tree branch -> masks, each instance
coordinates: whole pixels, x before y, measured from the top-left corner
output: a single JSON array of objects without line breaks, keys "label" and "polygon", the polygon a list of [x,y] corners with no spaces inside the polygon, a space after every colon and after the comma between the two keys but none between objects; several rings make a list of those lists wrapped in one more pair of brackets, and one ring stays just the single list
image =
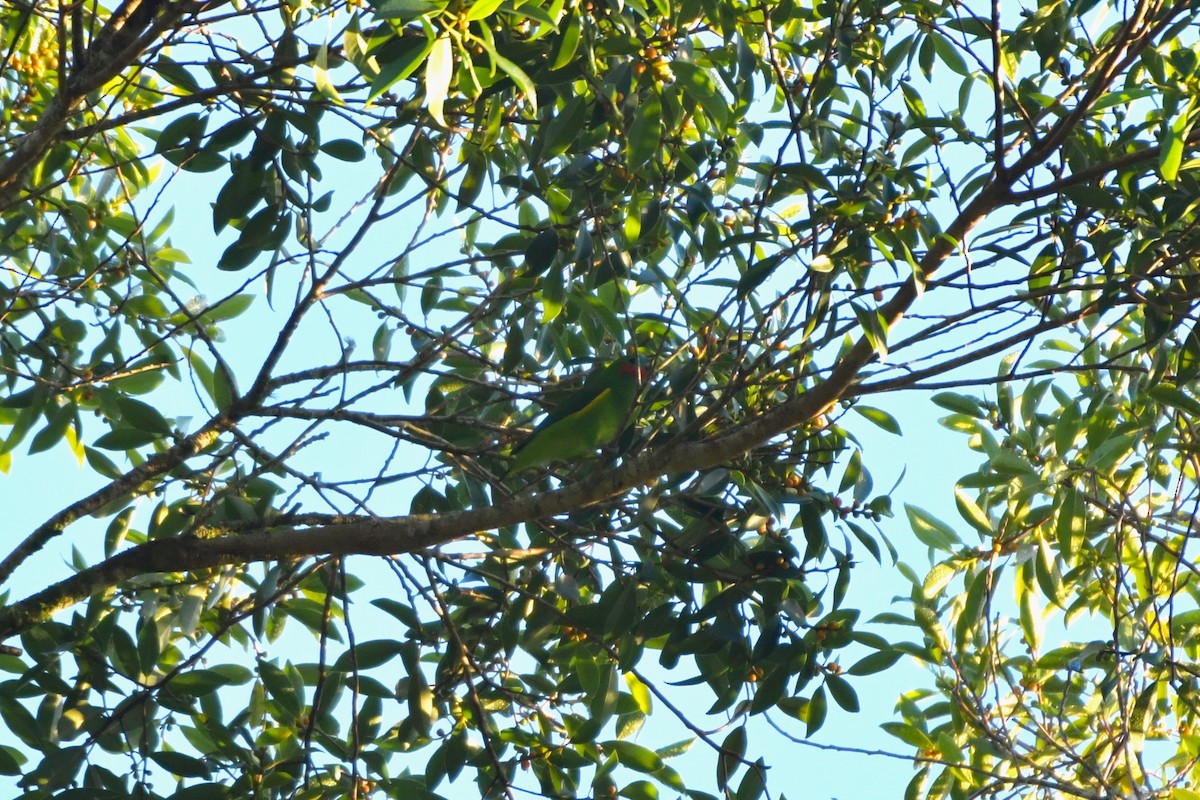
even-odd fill
[{"label": "tree branch", "polygon": [[34,127],[18,139],[8,158],[0,163],[0,213],[21,202],[19,190],[26,173],[46,152],[88,94],[98,89],[131,65],[150,42],[175,25],[185,15],[221,3],[197,4],[167,0],[126,0],[109,18],[102,30],[92,39],[83,62],[74,64],[67,81],[45,107]]},{"label": "tree branch", "polygon": [[[200,570],[233,563],[329,555],[388,555],[416,552],[476,533],[555,516],[599,503],[667,474],[692,472],[725,463],[767,440],[795,428],[819,415],[851,391],[861,369],[874,358],[874,348],[864,335],[834,367],[825,381],[754,419],[710,440],[665,445],[629,461],[618,469],[601,472],[584,481],[539,494],[509,499],[491,507],[438,514],[418,514],[395,518],[350,517],[317,527],[267,529],[259,532],[213,538],[198,537],[153,541],[130,549],[0,610],[0,639],[10,637],[109,586],[146,573]],[[993,183],[986,186],[927,251],[919,266],[923,281],[933,274],[953,253],[969,231],[1008,197],[1008,184]],[[890,327],[898,321],[919,295],[914,274],[878,312]],[[21,554],[35,550],[77,516],[67,510],[56,516],[17,549]],[[127,475],[122,484],[137,485]]]}]

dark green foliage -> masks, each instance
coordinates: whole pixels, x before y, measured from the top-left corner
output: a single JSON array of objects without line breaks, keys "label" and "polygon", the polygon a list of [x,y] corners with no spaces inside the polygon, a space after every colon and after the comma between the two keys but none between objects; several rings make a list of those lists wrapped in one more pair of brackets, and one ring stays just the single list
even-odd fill
[{"label": "dark green foliage", "polygon": [[[549,2],[411,0],[317,3],[4,5],[0,89],[0,498],[9,528],[0,632],[17,651],[0,655],[0,771],[12,796],[81,798],[620,797],[760,798],[793,788],[787,736],[868,752],[878,745],[838,738],[851,714],[879,721],[868,682],[883,672],[899,699],[883,728],[918,768],[905,797],[1196,797],[1199,624],[1194,557],[1200,315],[1194,11],[1185,4],[1043,3],[1022,9],[925,2],[748,4],[726,0]],[[932,452],[919,422],[943,412],[942,424],[966,437],[962,454]],[[910,493],[965,452],[962,478],[927,501]],[[901,598],[879,597],[876,566],[904,581]],[[54,460],[54,477],[27,491],[27,471]],[[694,734],[675,744],[659,741],[665,718]],[[901,443],[907,465],[888,463],[878,437]],[[707,770],[681,767],[690,746]]]}]

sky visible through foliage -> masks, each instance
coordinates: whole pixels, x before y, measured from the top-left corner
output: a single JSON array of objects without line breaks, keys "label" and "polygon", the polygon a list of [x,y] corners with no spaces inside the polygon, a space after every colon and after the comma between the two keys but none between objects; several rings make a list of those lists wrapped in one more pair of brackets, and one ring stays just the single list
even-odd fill
[{"label": "sky visible through foliage", "polygon": [[[770,798],[898,796],[918,765],[931,797],[1154,794],[1197,800],[1200,616],[1189,544],[1200,503],[1193,424],[1200,367],[1200,161],[1200,68],[1192,8],[1166,3],[1043,2],[1035,8],[917,1],[750,5],[734,0],[556,2],[401,0],[186,6],[148,0],[106,21],[10,9],[32,32],[0,81],[12,108],[0,183],[9,285],[0,285],[4,498],[15,540],[0,577],[16,576],[0,624],[27,652],[1,657],[0,716],[30,751],[27,765],[0,748],[0,770],[56,791],[80,778],[132,793],[142,776],[205,781],[236,775],[237,793],[406,795],[405,767],[454,800],[483,791],[652,799],[689,788],[759,800],[764,757]],[[636,348],[657,371],[596,459],[543,459],[538,473],[512,470],[514,446],[584,373]],[[37,58],[43,83],[28,91],[12,78]],[[678,759],[664,744],[694,735],[702,741]]]},{"label": "sky visible through foliage", "polygon": [[[906,659],[895,668],[855,680],[862,710],[855,715],[833,708],[826,725],[808,741],[792,719],[768,714],[792,739],[770,733],[766,717],[750,722],[760,741],[774,744],[761,752],[770,767],[771,784],[790,798],[874,799],[883,788],[904,786],[914,774],[911,760],[878,725],[893,717],[892,708],[899,695],[927,686],[930,676],[913,660]],[[903,436],[888,433],[852,411],[843,414],[840,421],[861,444],[879,490],[896,485],[895,508],[910,502],[953,524],[957,516],[951,490],[958,478],[975,468],[980,456],[965,447],[965,438],[937,424],[946,411],[932,404],[924,391],[882,396],[872,402],[901,422]],[[241,286],[241,274],[214,271],[204,257],[224,250],[237,232],[212,233],[208,203],[221,186],[210,176],[170,171],[165,193],[155,196],[156,216],[174,208],[172,244],[190,255],[195,263],[189,269],[197,284],[196,303],[247,289],[256,295],[251,312],[222,326],[222,332],[246,370],[258,363],[283,317],[263,303],[264,285]],[[2,483],[7,497],[20,498],[9,521],[15,531],[29,529],[42,520],[44,501],[85,495],[99,486],[96,475],[58,448],[26,458]],[[906,597],[913,587],[886,557],[880,565],[859,548],[847,603],[870,614],[891,609],[894,599]],[[305,332],[305,341],[291,351],[297,361],[290,368],[303,369],[314,352],[338,349],[338,336],[359,351],[371,348],[374,329],[368,316],[364,327]],[[358,468],[364,457],[357,431],[347,428],[319,450],[317,471],[331,476]],[[901,510],[880,526],[905,561],[922,577],[929,567],[930,551],[912,537],[908,521]],[[418,208],[374,233],[374,244],[363,253],[383,262],[398,242],[407,242],[421,215]],[[646,725],[641,738],[657,743],[687,739],[691,734],[669,715],[658,714]],[[695,747],[672,764],[686,776],[693,771],[707,778],[716,765],[711,750]],[[293,628],[263,654],[269,657],[303,653],[312,643],[308,632]],[[393,578],[376,558],[350,558],[347,569],[365,581],[389,582]],[[329,175],[327,189],[347,198],[358,188],[353,167]],[[196,386],[183,382],[172,388],[170,404],[181,409],[205,400]],[[408,510],[409,496],[400,492],[390,501],[385,490],[374,498],[380,511],[401,514]],[[358,611],[384,634],[396,621],[366,605]],[[475,796],[473,784],[461,782],[442,786],[442,793],[453,800]],[[685,664],[670,672],[651,667],[650,672],[666,682],[686,680],[694,671]],[[98,558],[107,520],[93,522],[95,551],[87,558]],[[37,555],[51,568],[70,554],[49,549]],[[691,690],[697,708],[682,704],[691,713],[711,702],[704,690]],[[842,658],[845,667],[866,653],[866,649],[851,647]],[[400,388],[384,397],[400,411],[405,402]],[[702,718],[701,726],[720,731],[721,715]],[[898,633],[893,626],[863,626],[889,636]],[[39,587],[17,584],[13,593],[22,594]],[[979,369],[995,370],[998,360]],[[446,246],[457,246],[455,237],[448,237]],[[771,152],[770,140],[761,150]]]}]

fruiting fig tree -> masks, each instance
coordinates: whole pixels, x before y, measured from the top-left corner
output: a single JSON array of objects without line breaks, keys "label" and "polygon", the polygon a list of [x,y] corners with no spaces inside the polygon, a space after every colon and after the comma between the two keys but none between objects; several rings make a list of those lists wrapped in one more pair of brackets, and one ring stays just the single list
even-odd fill
[{"label": "fruiting fig tree", "polygon": [[[912,782],[862,790],[914,797],[1198,798],[1196,537],[1200,356],[1197,6],[1186,2],[743,2],[739,0],[364,0],[9,2],[0,8],[0,508],[4,509],[0,771],[23,796],[88,798],[601,797],[773,797],[797,784],[808,744],[913,762]],[[962,435],[961,449],[937,452],[910,434],[905,479],[889,489],[869,444],[933,416]],[[859,708],[859,681],[916,663],[930,676],[894,685],[897,709]],[[895,737],[890,751],[812,735],[857,711]],[[900,577],[898,600],[856,580],[866,570]],[[962,465],[956,485],[924,486],[931,463]],[[934,492],[945,509],[913,502],[916,490]]]}]

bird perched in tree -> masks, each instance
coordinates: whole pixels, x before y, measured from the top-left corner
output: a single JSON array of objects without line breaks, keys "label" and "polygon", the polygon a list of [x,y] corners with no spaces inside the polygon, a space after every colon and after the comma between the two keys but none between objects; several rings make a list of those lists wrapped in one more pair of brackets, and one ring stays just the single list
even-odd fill
[{"label": "bird perched in tree", "polygon": [[594,370],[579,389],[549,412],[528,438],[512,451],[514,458],[506,474],[510,475],[551,462],[585,458],[594,454],[596,450],[617,438],[627,422],[638,395],[644,369],[639,358],[629,356]]}]

